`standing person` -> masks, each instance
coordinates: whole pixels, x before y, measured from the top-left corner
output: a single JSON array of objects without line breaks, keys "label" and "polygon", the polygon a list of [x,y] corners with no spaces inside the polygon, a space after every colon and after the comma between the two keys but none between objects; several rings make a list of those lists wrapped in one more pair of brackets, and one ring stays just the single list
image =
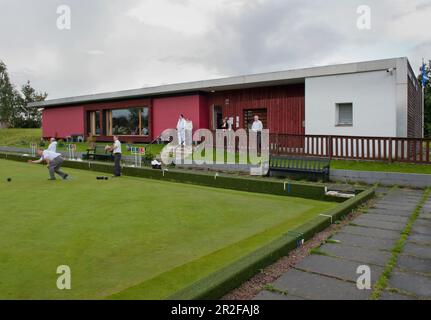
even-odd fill
[{"label": "standing person", "polygon": [[259,116],[255,115],[254,117],[254,121],[252,127],[252,131],[257,133],[257,150],[259,154],[261,150],[261,136],[263,129],[263,123],[259,120]]},{"label": "standing person", "polygon": [[183,146],[185,142],[185,136],[186,122],[185,118],[183,114],[181,114],[177,124],[178,138],[179,142],[178,140],[180,146]]},{"label": "standing person", "polygon": [[111,146],[109,146],[105,149],[112,152],[114,156],[114,173],[113,177],[120,177],[121,175],[121,166],[122,150],[122,146],[118,136],[113,136],[114,144]]},{"label": "standing person", "polygon": [[57,153],[57,142],[55,138],[51,138],[50,141],[50,143],[47,150],[53,152]]},{"label": "standing person", "polygon": [[40,159],[35,161],[29,161],[29,163],[36,164],[42,163],[44,160],[47,164],[47,166],[49,171],[50,179],[48,180],[56,180],[55,175],[56,172],[63,180],[67,180],[68,176],[69,175],[61,171],[61,166],[64,160],[62,158],[60,153],[53,152],[48,150],[41,151],[40,149],[36,151],[39,157],[40,155]]},{"label": "standing person", "polygon": [[185,141],[187,146],[192,146],[193,144],[193,124],[192,120],[188,119],[186,120],[185,131]]},{"label": "standing person", "polygon": [[221,129],[225,132],[227,131],[228,127],[228,118],[224,118],[223,121],[222,126],[221,124]]}]

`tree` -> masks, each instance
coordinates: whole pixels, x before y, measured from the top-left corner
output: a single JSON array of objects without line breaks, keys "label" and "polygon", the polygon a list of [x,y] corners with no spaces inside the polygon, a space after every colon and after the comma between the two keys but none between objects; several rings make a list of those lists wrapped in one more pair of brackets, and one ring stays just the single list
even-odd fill
[{"label": "tree", "polygon": [[0,59],[0,125],[5,126],[10,126],[13,117],[14,111],[14,106],[16,102],[17,93],[13,85],[11,84],[6,65]]},{"label": "tree", "polygon": [[[425,137],[431,137],[431,87],[430,80],[427,80],[425,84],[424,91],[425,102],[424,109],[424,115]],[[430,61],[430,65],[426,66],[426,72],[428,75],[428,79],[430,79],[431,77],[431,63]],[[418,78],[420,83],[422,83],[422,70]]]},{"label": "tree", "polygon": [[0,60],[0,127],[2,126],[18,128],[37,128],[41,126],[41,112],[36,108],[29,108],[28,104],[32,102],[44,101],[48,97],[47,93],[37,92],[31,85],[30,81],[21,87],[21,92],[18,91],[11,82],[8,73],[6,65]]},{"label": "tree", "polygon": [[29,108],[28,105],[29,103],[43,101],[47,98],[48,94],[45,92],[37,92],[31,85],[30,81],[27,81],[27,83],[21,87],[21,94],[17,98],[17,104],[15,105],[12,126],[16,128],[37,128],[41,126],[41,111],[36,108]]}]

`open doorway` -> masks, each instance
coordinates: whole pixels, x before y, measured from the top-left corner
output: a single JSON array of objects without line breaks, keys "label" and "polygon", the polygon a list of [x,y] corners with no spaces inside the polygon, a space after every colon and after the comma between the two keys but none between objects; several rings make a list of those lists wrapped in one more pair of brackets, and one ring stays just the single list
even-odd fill
[{"label": "open doorway", "polygon": [[222,107],[220,106],[214,106],[213,109],[213,130],[221,129],[223,122],[223,118]]}]

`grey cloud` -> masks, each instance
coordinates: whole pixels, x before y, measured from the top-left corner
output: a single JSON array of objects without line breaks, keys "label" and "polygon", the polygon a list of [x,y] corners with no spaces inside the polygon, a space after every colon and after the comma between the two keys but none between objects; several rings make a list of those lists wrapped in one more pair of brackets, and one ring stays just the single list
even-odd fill
[{"label": "grey cloud", "polygon": [[[128,89],[142,86],[215,77],[302,67],[321,64],[325,61],[342,62],[353,59],[371,59],[392,56],[411,55],[414,64],[418,64],[418,57],[427,47],[426,42],[410,43],[408,39],[390,39],[385,33],[393,15],[415,14],[399,0],[368,0],[373,9],[373,30],[362,33],[356,29],[357,7],[362,4],[363,0],[234,0],[245,4],[239,16],[231,12],[225,7],[207,14],[209,29],[204,34],[187,34],[167,28],[148,25],[126,15],[127,11],[139,5],[140,0],[46,0],[42,1],[20,0],[0,0],[0,59],[6,60],[14,82],[23,83],[29,78],[38,89],[47,91],[51,98],[105,91]],[[71,5],[72,11],[72,31],[59,31],[56,27],[56,7],[61,4]],[[424,10],[429,7],[429,3],[417,0],[417,10]],[[189,0],[169,0],[173,3],[192,6],[193,2]]]}]

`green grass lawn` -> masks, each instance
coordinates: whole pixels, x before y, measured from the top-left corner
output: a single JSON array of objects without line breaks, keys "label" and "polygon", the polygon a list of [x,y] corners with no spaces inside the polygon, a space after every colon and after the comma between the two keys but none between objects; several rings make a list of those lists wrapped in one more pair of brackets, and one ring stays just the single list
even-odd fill
[{"label": "green grass lawn", "polygon": [[[107,181],[96,181],[97,173],[65,169],[74,178],[69,181],[48,181],[47,167],[0,160],[0,244],[0,299],[103,299],[108,298],[161,299],[240,258],[337,204],[301,199],[258,194],[125,177]],[[72,291],[59,291],[56,286],[57,277],[56,270],[59,265],[69,265],[72,272]],[[12,182],[7,182],[8,177],[12,178]]]},{"label": "green grass lawn", "polygon": [[[0,129],[0,146],[13,146],[24,147],[28,148],[30,143],[34,142],[38,143],[42,135],[42,131],[39,127],[39,129]],[[23,145],[25,141],[25,146]]]},{"label": "green grass lawn", "polygon": [[431,174],[431,165],[422,164],[400,163],[394,163],[376,162],[368,161],[370,162],[360,161],[355,161],[331,160],[331,169],[349,170],[368,171],[388,172],[405,173]]}]

